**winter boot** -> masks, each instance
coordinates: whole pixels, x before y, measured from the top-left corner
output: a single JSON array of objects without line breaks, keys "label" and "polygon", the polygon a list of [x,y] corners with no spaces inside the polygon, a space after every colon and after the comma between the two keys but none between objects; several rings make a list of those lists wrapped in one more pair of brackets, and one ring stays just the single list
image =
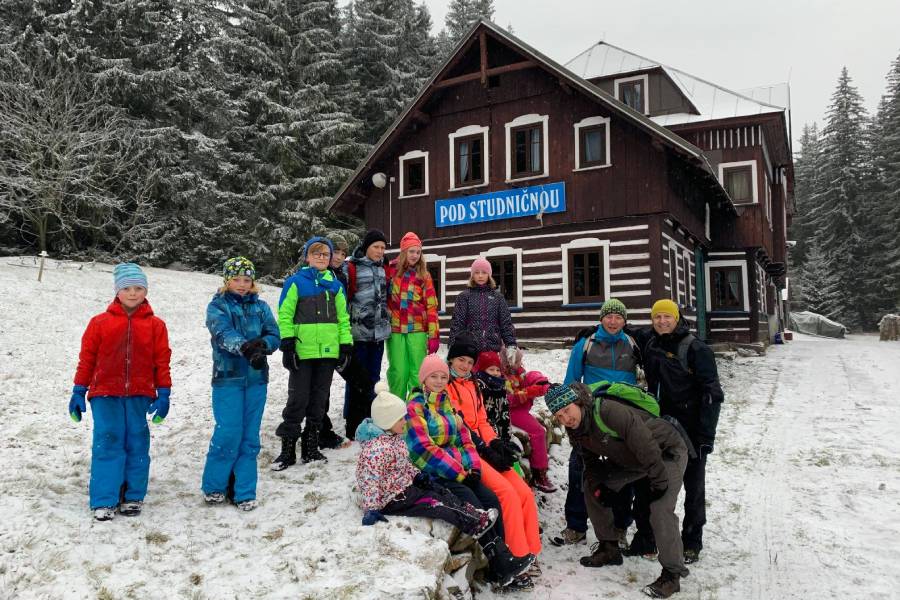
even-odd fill
[{"label": "winter boot", "polygon": [[616,541],[601,541],[592,545],[591,549],[592,555],[580,558],[580,565],[587,567],[602,567],[608,565],[619,565],[623,564],[623,560],[621,552]]},{"label": "winter boot", "polygon": [[251,499],[243,501],[237,502],[236,501],[235,505],[238,509],[244,512],[248,512],[253,510],[257,508],[259,504],[256,499]]},{"label": "winter boot", "polygon": [[492,508],[485,510],[477,510],[479,514],[479,520],[473,529],[468,533],[473,539],[477,540],[492,528],[499,516],[499,512],[496,508]]},{"label": "winter boot", "polygon": [[656,560],[658,553],[657,547],[652,533],[648,535],[639,530],[635,534],[630,544],[626,550],[622,550],[625,556],[639,556],[649,560]]},{"label": "winter boot", "polygon": [[502,588],[511,584],[516,577],[525,573],[537,557],[532,554],[528,554],[522,557],[516,557],[511,554],[505,543],[499,536],[496,536],[482,546],[484,553],[487,558],[492,577],[497,586]]},{"label": "winter boot", "polygon": [[527,574],[523,574],[513,579],[511,583],[504,587],[500,587],[496,582],[494,585],[493,593],[500,595],[533,590],[535,586],[533,579]]},{"label": "winter boot", "polygon": [[565,528],[559,536],[555,536],[550,540],[553,545],[556,546],[572,545],[586,542],[586,532],[582,532],[569,528]]},{"label": "winter boot", "polygon": [[691,548],[684,548],[684,560],[685,564],[693,564],[699,560],[699,556],[700,550],[695,549]]},{"label": "winter boot", "polygon": [[120,503],[119,508],[119,513],[124,516],[138,516],[141,514],[143,501],[127,500]]},{"label": "winter boot", "polygon": [[537,469],[533,469],[532,486],[539,491],[546,493],[552,493],[558,490],[557,489],[548,478],[546,469],[539,470]]},{"label": "winter boot", "polygon": [[314,461],[327,461],[327,458],[319,451],[319,432],[318,428],[307,424],[302,433],[301,440],[301,459],[304,464]]},{"label": "winter boot", "polygon": [[281,471],[292,465],[296,464],[296,446],[297,438],[282,437],[281,442],[282,446],[280,455],[270,464],[270,469],[274,471]]},{"label": "winter boot", "polygon": [[98,507],[93,510],[93,516],[96,521],[109,521],[113,519],[116,511],[116,507]]},{"label": "winter boot", "polygon": [[624,552],[628,547],[627,534],[627,530],[620,528],[615,528],[615,532],[617,537],[617,544],[620,550]]},{"label": "winter boot", "polygon": [[212,505],[217,504],[221,504],[225,502],[226,498],[225,494],[220,492],[214,492],[209,494],[204,494],[204,500],[207,504]]},{"label": "winter boot", "polygon": [[671,572],[663,568],[661,575],[652,583],[646,586],[642,589],[643,593],[653,598],[667,598],[675,593],[680,591],[680,575]]}]

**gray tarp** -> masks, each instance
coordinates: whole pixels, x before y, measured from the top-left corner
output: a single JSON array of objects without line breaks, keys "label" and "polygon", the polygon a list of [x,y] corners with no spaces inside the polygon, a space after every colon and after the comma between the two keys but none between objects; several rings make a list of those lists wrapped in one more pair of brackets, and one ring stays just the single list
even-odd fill
[{"label": "gray tarp", "polygon": [[791,312],[790,317],[791,326],[793,330],[802,333],[835,338],[843,338],[848,329],[845,326],[816,313],[805,311],[799,312]]}]

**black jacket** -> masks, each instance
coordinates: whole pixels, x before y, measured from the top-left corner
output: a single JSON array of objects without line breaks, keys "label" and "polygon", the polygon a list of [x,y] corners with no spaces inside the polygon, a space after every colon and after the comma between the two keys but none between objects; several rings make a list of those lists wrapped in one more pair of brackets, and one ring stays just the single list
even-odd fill
[{"label": "black jacket", "polygon": [[674,416],[685,428],[692,442],[699,451],[711,452],[714,444],[719,413],[724,396],[719,380],[714,354],[707,344],[696,338],[690,343],[687,354],[688,371],[684,369],[678,358],[679,342],[690,333],[685,320],[679,320],[675,330],[670,334],[660,335],[651,328],[642,330],[635,337],[641,347],[644,368],[649,392],[655,394],[660,404],[661,414]]}]

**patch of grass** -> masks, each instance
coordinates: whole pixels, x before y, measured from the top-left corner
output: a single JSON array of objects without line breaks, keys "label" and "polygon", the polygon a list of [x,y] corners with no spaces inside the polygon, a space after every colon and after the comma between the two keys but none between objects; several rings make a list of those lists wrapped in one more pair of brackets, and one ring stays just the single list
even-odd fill
[{"label": "patch of grass", "polygon": [[304,510],[307,513],[316,511],[320,505],[325,503],[328,499],[324,494],[314,491],[309,491],[304,496],[304,501],[307,505]]},{"label": "patch of grass", "polygon": [[198,586],[202,583],[203,577],[201,574],[197,573],[192,573],[189,578],[190,581],[192,585],[197,586]]},{"label": "patch of grass", "polygon": [[115,600],[114,595],[105,587],[100,587],[102,588],[98,591],[97,600]]},{"label": "patch of grass", "polygon": [[166,543],[170,540],[170,537],[164,533],[156,531],[150,531],[145,535],[145,539],[149,545],[150,544],[162,545]]},{"label": "patch of grass", "polygon": [[638,582],[638,577],[636,573],[632,571],[629,571],[626,576],[626,581],[630,584],[634,584]]},{"label": "patch of grass", "polygon": [[279,528],[268,532],[263,535],[264,539],[270,542],[277,540],[283,537],[284,532],[283,528]]}]

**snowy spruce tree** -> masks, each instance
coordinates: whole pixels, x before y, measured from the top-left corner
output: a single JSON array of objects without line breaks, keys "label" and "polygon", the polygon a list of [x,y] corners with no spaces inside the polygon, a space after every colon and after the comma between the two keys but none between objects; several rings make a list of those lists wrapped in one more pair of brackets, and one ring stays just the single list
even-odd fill
[{"label": "snowy spruce tree", "polygon": [[842,294],[841,283],[837,275],[830,266],[832,259],[823,250],[814,238],[808,245],[806,261],[798,273],[799,287],[798,307],[820,314],[832,319],[840,320],[844,304]]},{"label": "snowy spruce tree", "polygon": [[457,44],[476,21],[480,19],[492,20],[495,10],[493,0],[451,0],[444,22],[444,27],[436,38],[436,45],[442,60],[447,58]]}]

